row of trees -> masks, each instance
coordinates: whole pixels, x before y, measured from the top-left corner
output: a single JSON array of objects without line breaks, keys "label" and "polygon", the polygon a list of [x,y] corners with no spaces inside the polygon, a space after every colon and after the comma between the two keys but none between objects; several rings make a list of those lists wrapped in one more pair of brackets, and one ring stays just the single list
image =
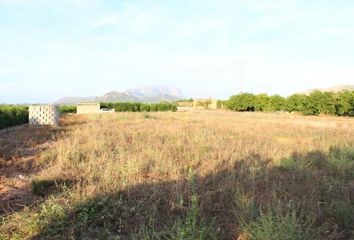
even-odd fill
[{"label": "row of trees", "polygon": [[256,95],[248,93],[244,93],[232,96],[230,99],[224,102],[225,107],[231,110],[238,111],[277,111],[300,112],[306,115],[314,115],[325,114],[341,116],[354,116],[354,91],[345,91],[338,93],[315,91],[310,94],[294,94],[286,98],[278,95],[269,96],[266,94],[260,94]]},{"label": "row of trees", "polygon": [[177,111],[177,106],[174,104],[166,102],[156,103],[146,104],[148,103],[130,102],[126,102],[106,103],[102,102],[101,104],[100,102],[101,108],[108,108],[113,109],[117,112],[154,112],[173,111],[173,112]]},{"label": "row of trees", "polygon": [[77,111],[77,106],[75,105],[62,105],[60,106],[59,107],[59,111],[61,114],[72,113],[76,113]]},{"label": "row of trees", "polygon": [[[116,112],[152,112],[173,111],[173,112],[177,111],[177,106],[171,103],[165,102],[153,104],[140,103],[136,102],[118,102],[114,103],[101,103],[101,108],[108,108],[115,109]],[[28,106],[16,105],[0,105],[0,129],[15,126],[21,124],[27,123],[29,115]],[[76,113],[76,106],[72,105],[63,105],[59,107],[60,114],[67,113]]]},{"label": "row of trees", "polygon": [[28,122],[28,107],[26,106],[5,105],[4,105],[0,105],[0,129],[11,127],[16,125],[23,124]]}]

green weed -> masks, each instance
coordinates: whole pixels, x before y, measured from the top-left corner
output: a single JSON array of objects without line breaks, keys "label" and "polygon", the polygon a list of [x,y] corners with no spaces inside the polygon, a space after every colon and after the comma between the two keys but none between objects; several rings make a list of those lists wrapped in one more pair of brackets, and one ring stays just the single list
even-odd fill
[{"label": "green weed", "polygon": [[345,178],[353,178],[354,176],[354,148],[345,148],[331,147],[329,151],[329,156],[327,160],[329,165],[330,170],[334,171],[337,174]]},{"label": "green weed", "polygon": [[299,221],[294,214],[287,214],[283,216],[263,215],[253,222],[247,224],[243,223],[243,231],[250,240],[301,240],[312,239],[310,232],[306,227],[299,223]]},{"label": "green weed", "polygon": [[279,167],[285,169],[291,170],[295,171],[293,170],[297,170],[299,169],[299,165],[298,164],[294,159],[295,158],[289,157],[288,157],[281,159],[281,160],[279,164]]}]

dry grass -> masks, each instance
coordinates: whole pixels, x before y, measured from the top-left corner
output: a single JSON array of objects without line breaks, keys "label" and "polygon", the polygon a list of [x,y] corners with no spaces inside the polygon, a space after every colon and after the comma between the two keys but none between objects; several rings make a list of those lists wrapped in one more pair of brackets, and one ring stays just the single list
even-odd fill
[{"label": "dry grass", "polygon": [[32,190],[40,198],[33,206],[8,214],[0,226],[0,239],[44,238],[59,239],[169,239],[273,239],[266,236],[272,236],[276,239],[342,239],[353,238],[354,190],[354,119],[326,117],[305,117],[286,114],[238,113],[214,111],[171,113],[125,113],[89,116],[83,120],[75,116],[67,117],[64,134],[46,150],[41,153],[39,161],[43,169],[32,178]]}]

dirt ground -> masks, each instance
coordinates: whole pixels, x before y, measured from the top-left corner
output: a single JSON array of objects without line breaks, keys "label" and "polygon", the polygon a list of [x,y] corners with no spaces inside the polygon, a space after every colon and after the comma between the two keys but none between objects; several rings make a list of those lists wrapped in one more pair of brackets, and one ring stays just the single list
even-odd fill
[{"label": "dirt ground", "polygon": [[63,122],[61,127],[38,127],[26,125],[23,125],[6,130],[2,130],[0,133],[0,216],[5,215],[18,210],[24,207],[28,207],[39,198],[31,193],[30,184],[31,177],[41,170],[41,165],[39,160],[40,154],[62,135],[67,127],[67,123]]}]

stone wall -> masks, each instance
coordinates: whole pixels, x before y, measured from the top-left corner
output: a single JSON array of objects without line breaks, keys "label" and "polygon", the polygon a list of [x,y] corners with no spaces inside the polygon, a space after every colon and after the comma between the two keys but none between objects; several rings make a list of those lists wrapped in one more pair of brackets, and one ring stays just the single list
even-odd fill
[{"label": "stone wall", "polygon": [[31,105],[29,108],[29,124],[32,125],[59,125],[60,115],[59,108],[58,106],[50,105]]}]

